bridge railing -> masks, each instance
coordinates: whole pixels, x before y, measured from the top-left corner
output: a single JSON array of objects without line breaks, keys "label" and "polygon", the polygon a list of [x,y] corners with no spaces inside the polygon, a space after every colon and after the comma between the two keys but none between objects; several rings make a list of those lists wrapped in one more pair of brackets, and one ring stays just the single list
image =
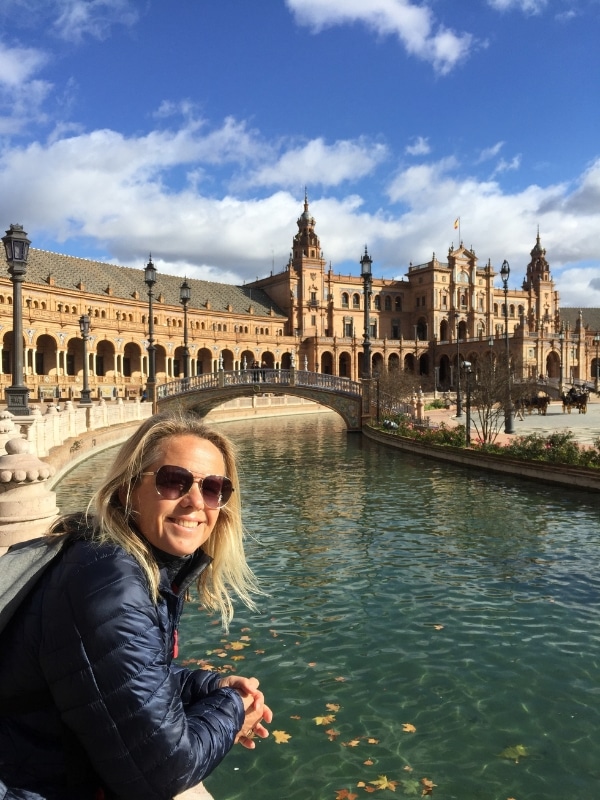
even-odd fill
[{"label": "bridge railing", "polygon": [[327,374],[296,370],[295,373],[295,384],[298,385],[315,387],[360,396],[362,392],[362,384],[347,378]]},{"label": "bridge railing", "polygon": [[255,367],[243,370],[229,371],[222,371],[178,379],[156,387],[156,396],[158,401],[191,392],[228,387],[248,385],[265,385],[265,390],[268,385],[283,385],[312,387],[356,396],[360,396],[362,391],[361,383],[342,377],[302,370]]}]

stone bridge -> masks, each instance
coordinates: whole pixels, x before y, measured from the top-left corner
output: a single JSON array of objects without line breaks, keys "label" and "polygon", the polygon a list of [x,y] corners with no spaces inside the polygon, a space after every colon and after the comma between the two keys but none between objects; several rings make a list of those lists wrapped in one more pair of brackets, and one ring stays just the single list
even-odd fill
[{"label": "stone bridge", "polygon": [[342,377],[294,369],[251,368],[238,371],[222,371],[180,379],[156,387],[156,402],[159,411],[178,406],[204,416],[212,409],[231,399],[259,393],[296,396],[311,400],[335,411],[343,418],[348,431],[360,431],[371,406],[372,381],[366,380],[358,382]]}]

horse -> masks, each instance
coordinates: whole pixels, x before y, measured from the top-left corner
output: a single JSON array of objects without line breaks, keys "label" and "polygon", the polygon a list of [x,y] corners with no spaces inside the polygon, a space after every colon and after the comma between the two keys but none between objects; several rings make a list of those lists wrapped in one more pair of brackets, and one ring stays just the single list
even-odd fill
[{"label": "horse", "polygon": [[587,406],[589,395],[589,390],[578,390],[572,386],[568,392],[563,392],[561,396],[563,407],[563,413],[571,413],[571,408],[576,408],[580,414],[585,414],[587,411]]}]

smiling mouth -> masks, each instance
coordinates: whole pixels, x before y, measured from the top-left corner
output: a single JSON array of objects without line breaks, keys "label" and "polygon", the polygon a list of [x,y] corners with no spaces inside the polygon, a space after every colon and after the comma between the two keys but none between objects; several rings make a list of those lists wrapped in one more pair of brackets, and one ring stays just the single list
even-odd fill
[{"label": "smiling mouth", "polygon": [[181,527],[192,529],[197,527],[200,525],[200,521],[196,520],[184,520],[176,518],[170,518],[173,523]]}]

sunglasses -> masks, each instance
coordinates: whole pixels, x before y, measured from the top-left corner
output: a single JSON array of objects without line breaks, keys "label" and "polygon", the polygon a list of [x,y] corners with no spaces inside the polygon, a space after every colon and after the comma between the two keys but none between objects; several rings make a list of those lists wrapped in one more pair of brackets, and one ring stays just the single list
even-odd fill
[{"label": "sunglasses", "polygon": [[209,509],[219,509],[224,507],[230,499],[234,490],[230,478],[217,475],[208,475],[203,478],[196,479],[190,471],[182,467],[170,465],[164,465],[154,472],[143,472],[142,475],[154,475],[157,493],[165,499],[170,500],[180,499],[190,492],[194,483],[197,483],[205,504]]}]

